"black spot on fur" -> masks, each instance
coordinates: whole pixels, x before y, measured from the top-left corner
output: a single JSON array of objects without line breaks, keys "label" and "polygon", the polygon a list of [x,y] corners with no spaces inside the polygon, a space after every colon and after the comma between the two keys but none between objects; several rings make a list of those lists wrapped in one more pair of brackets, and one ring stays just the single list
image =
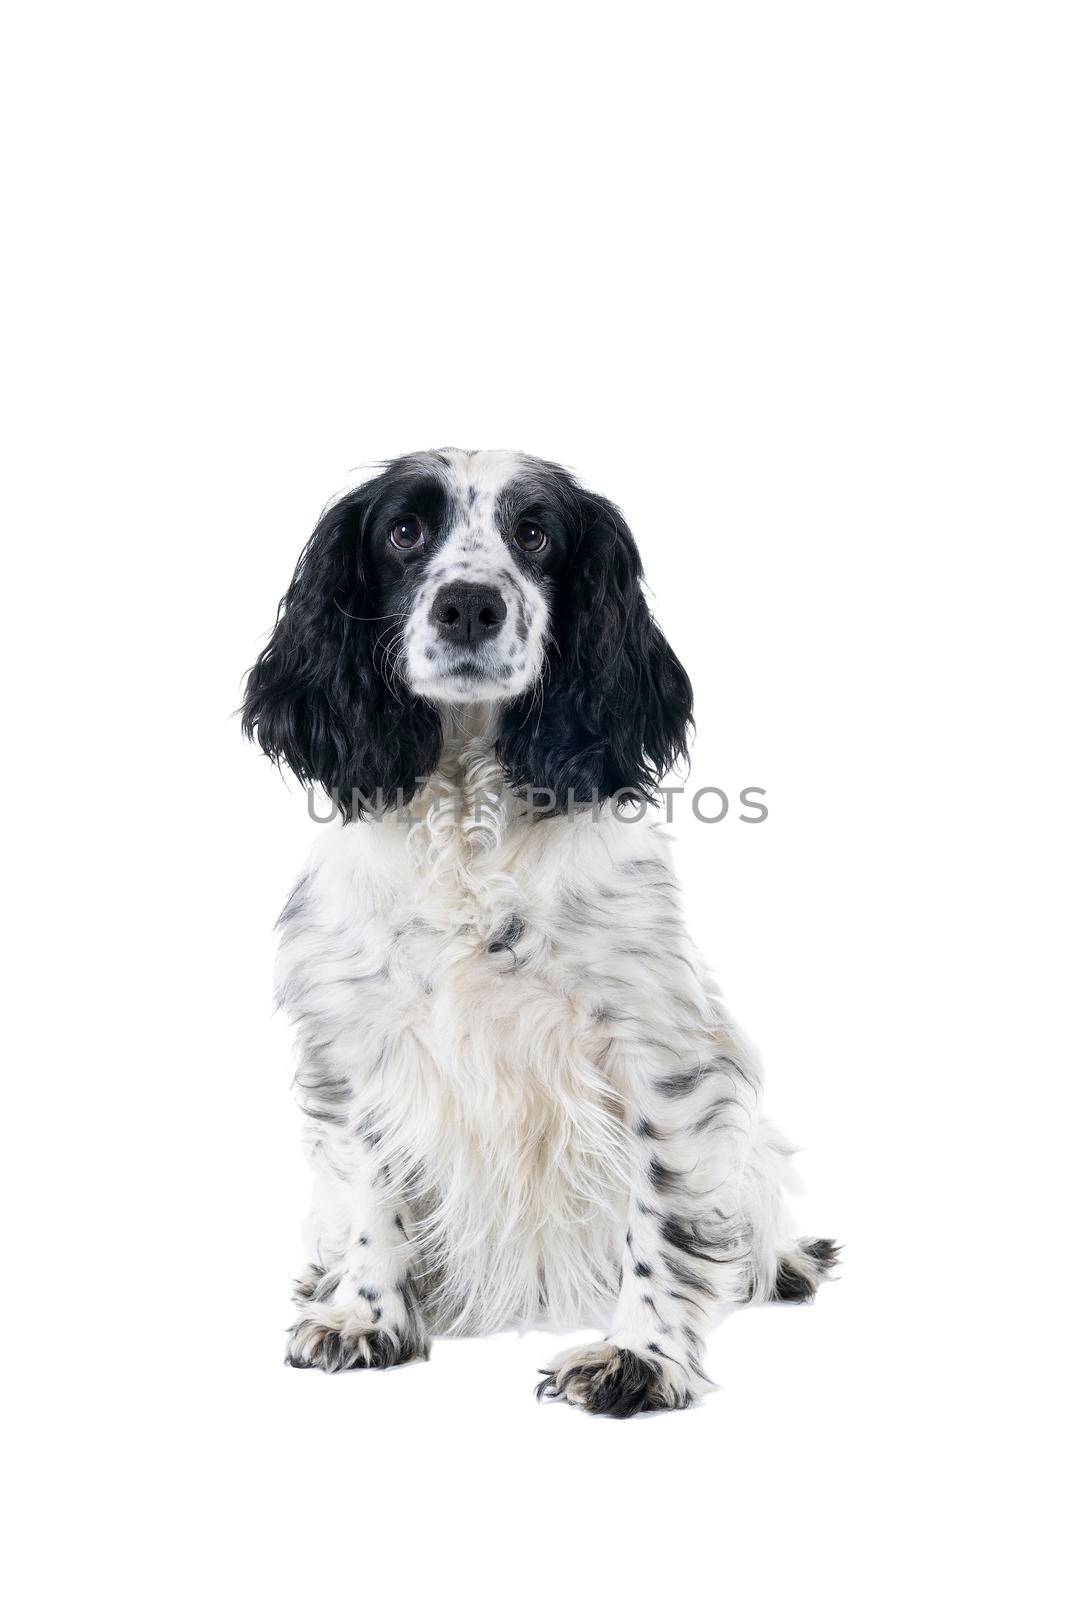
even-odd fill
[{"label": "black spot on fur", "polygon": [[816,1286],[810,1278],[799,1273],[786,1261],[779,1261],[773,1293],[774,1300],[790,1302],[803,1302],[813,1298]]},{"label": "black spot on fur", "polygon": [[800,1269],[785,1257],[779,1260],[772,1299],[784,1302],[805,1302],[813,1298],[821,1282],[832,1270],[839,1260],[840,1246],[830,1239],[798,1240],[797,1253],[810,1263],[810,1270]]},{"label": "black spot on fur", "polygon": [[658,1194],[678,1193],[684,1186],[684,1180],[683,1175],[653,1156],[650,1162],[649,1171],[651,1181]]},{"label": "black spot on fur", "polygon": [[744,1114],[739,1111],[740,1101],[732,1095],[716,1102],[695,1121],[691,1131],[693,1136],[700,1139],[711,1130],[723,1125],[728,1126],[732,1123],[736,1127]]},{"label": "black spot on fur", "polygon": [[689,1305],[695,1310],[701,1311],[702,1307],[690,1297],[677,1290],[672,1289],[667,1291],[671,1298]]},{"label": "black spot on fur", "polygon": [[705,1261],[717,1264],[729,1264],[733,1258],[730,1254],[717,1254],[714,1250],[723,1248],[722,1242],[703,1232],[698,1224],[676,1214],[669,1214],[660,1221],[660,1232],[665,1241],[674,1248]]},{"label": "black spot on fur", "polygon": [[709,1285],[701,1276],[684,1263],[679,1261],[675,1258],[664,1255],[662,1259],[668,1271],[678,1283],[703,1295],[710,1296],[712,1292]]},{"label": "black spot on fur", "polygon": [[659,1092],[670,1098],[682,1098],[692,1093],[715,1069],[712,1063],[702,1063],[696,1067],[665,1076],[656,1080],[656,1087]]},{"label": "black spot on fur", "polygon": [[567,1388],[572,1383],[582,1394],[582,1407],[590,1413],[618,1418],[627,1418],[644,1412],[688,1407],[693,1398],[687,1391],[678,1399],[668,1399],[660,1368],[628,1349],[617,1348],[606,1362],[571,1369],[564,1379],[562,1388],[557,1385],[557,1374],[548,1371],[536,1390],[538,1400],[568,1399]]},{"label": "black spot on fur", "polygon": [[821,1266],[824,1271],[829,1271],[838,1264],[842,1248],[836,1241],[825,1239],[808,1239],[800,1241],[801,1247],[806,1255]]},{"label": "black spot on fur", "polygon": [[501,953],[511,949],[517,944],[525,930],[525,924],[522,918],[516,914],[512,914],[501,929],[497,931],[488,947],[489,953]]},{"label": "black spot on fur", "polygon": [[652,1268],[648,1263],[640,1261],[635,1261],[633,1269],[636,1276],[643,1278],[649,1278],[652,1274]]}]

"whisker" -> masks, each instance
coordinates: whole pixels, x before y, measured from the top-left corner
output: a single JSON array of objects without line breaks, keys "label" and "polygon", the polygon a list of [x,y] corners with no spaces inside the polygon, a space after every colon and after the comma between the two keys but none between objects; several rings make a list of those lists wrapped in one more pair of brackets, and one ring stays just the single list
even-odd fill
[{"label": "whisker", "polygon": [[387,620],[391,618],[402,618],[405,614],[401,612],[388,612],[373,616],[362,616],[348,612],[334,596],[333,603],[344,616],[350,620],[370,622]]}]

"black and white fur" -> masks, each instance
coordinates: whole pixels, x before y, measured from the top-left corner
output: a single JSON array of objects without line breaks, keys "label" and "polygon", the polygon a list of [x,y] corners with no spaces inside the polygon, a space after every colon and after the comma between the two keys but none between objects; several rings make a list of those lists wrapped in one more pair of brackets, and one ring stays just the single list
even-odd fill
[{"label": "black and white fur", "polygon": [[835,1261],[829,1241],[797,1239],[782,1200],[790,1152],[761,1112],[759,1064],[725,1010],[683,923],[667,839],[652,810],[636,803],[685,752],[691,711],[690,681],[646,607],[635,540],[618,510],[554,465],[513,453],[447,450],[404,457],[326,510],[301,557],[270,640],[249,676],[243,722],[271,757],[335,796],[343,821],[322,831],[281,919],[279,997],[299,1033],[298,1085],[308,1117],[315,1186],[310,1265],[296,1284],[300,1315],[288,1342],[290,1363],[327,1369],[391,1365],[427,1354],[432,1333],[478,1333],[513,1326],[607,1327],[604,1342],[560,1356],[538,1391],[611,1416],[688,1405],[710,1385],[702,1364],[705,1336],[723,1309],[739,1302],[808,1298]]}]

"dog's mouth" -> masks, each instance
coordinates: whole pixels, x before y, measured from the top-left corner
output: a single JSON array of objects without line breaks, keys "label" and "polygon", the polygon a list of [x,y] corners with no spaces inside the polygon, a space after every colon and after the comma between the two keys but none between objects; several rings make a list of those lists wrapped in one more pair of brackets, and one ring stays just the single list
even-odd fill
[{"label": "dog's mouth", "polygon": [[471,653],[462,653],[454,656],[443,664],[439,670],[441,675],[448,678],[461,677],[472,677],[487,681],[492,681],[504,675],[500,664],[496,662],[490,663]]},{"label": "dog's mouth", "polygon": [[506,699],[516,693],[514,669],[495,662],[487,662],[475,656],[463,654],[437,664],[432,674],[420,674],[411,684],[415,692],[431,700],[471,702]]},{"label": "dog's mouth", "polygon": [[413,691],[424,698],[449,702],[507,699],[523,693],[528,675],[528,665],[524,651],[511,656],[502,655],[495,645],[472,649],[437,645],[431,655],[408,657],[408,682]]}]

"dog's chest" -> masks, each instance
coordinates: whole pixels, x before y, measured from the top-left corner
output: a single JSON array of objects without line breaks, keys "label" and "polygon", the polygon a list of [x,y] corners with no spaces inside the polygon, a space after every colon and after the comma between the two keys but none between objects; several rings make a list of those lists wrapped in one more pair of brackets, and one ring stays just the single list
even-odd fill
[{"label": "dog's chest", "polygon": [[645,924],[657,900],[647,892],[645,874],[654,863],[648,843],[635,853],[634,829],[617,829],[621,837],[561,822],[512,827],[496,849],[477,849],[455,829],[418,852],[399,828],[346,829],[319,852],[285,932],[281,961],[283,1002],[292,994],[334,1056],[343,1049],[346,1069],[357,1079],[368,1062],[400,1082],[414,1061],[424,1086],[434,1077],[480,1112],[498,1098],[557,1096],[575,1063],[582,1081],[611,1078],[604,1019],[622,991],[638,1004],[642,937],[648,942],[654,930]]},{"label": "dog's chest", "polygon": [[554,963],[551,940],[546,936],[543,911],[517,884],[478,894],[458,892],[451,895],[418,894],[392,918],[388,933],[390,981],[423,1018],[432,1018],[446,1032],[480,1015],[497,1019],[517,1015],[529,1001],[551,995]]},{"label": "dog's chest", "polygon": [[624,849],[640,863],[630,831],[617,840],[546,825],[506,840],[500,850],[475,852],[450,846],[418,856],[388,831],[345,834],[321,853],[287,923],[281,970],[284,1002],[300,1021],[305,1060],[302,1079],[314,1115],[315,1078],[324,1084],[323,1108],[341,1140],[370,1131],[375,1157],[415,1198],[430,1259],[448,1259],[447,1302],[440,1307],[442,1324],[485,1327],[515,1320],[581,1320],[576,1285],[608,1294],[622,1235],[629,1159],[625,1090],[608,1015],[622,991],[639,1003],[634,934],[647,896],[635,875],[616,866]]},{"label": "dog's chest", "polygon": [[[364,1039],[377,1032],[373,1069],[364,1083],[369,1119],[396,1132],[389,1140],[390,1164],[406,1174],[432,1255],[449,1262],[434,1319],[442,1326],[478,1327],[589,1316],[575,1298],[576,1283],[595,1301],[607,1292],[625,1197],[625,1134],[621,1098],[611,1080],[610,1049],[582,985],[553,936],[550,892],[515,873],[440,880],[396,907],[389,918],[388,951],[376,993],[363,1016]],[[379,1028],[367,1026],[380,1003]]]},{"label": "dog's chest", "polygon": [[413,1039],[458,1096],[474,1085],[476,1104],[485,1104],[490,1083],[513,1096],[521,1090],[535,1099],[547,1079],[558,1077],[563,1061],[597,1046],[590,1036],[590,1010],[584,986],[559,938],[553,912],[555,885],[530,883],[514,861],[508,873],[446,873],[429,884],[416,882],[390,915],[383,976],[401,1032]]}]

